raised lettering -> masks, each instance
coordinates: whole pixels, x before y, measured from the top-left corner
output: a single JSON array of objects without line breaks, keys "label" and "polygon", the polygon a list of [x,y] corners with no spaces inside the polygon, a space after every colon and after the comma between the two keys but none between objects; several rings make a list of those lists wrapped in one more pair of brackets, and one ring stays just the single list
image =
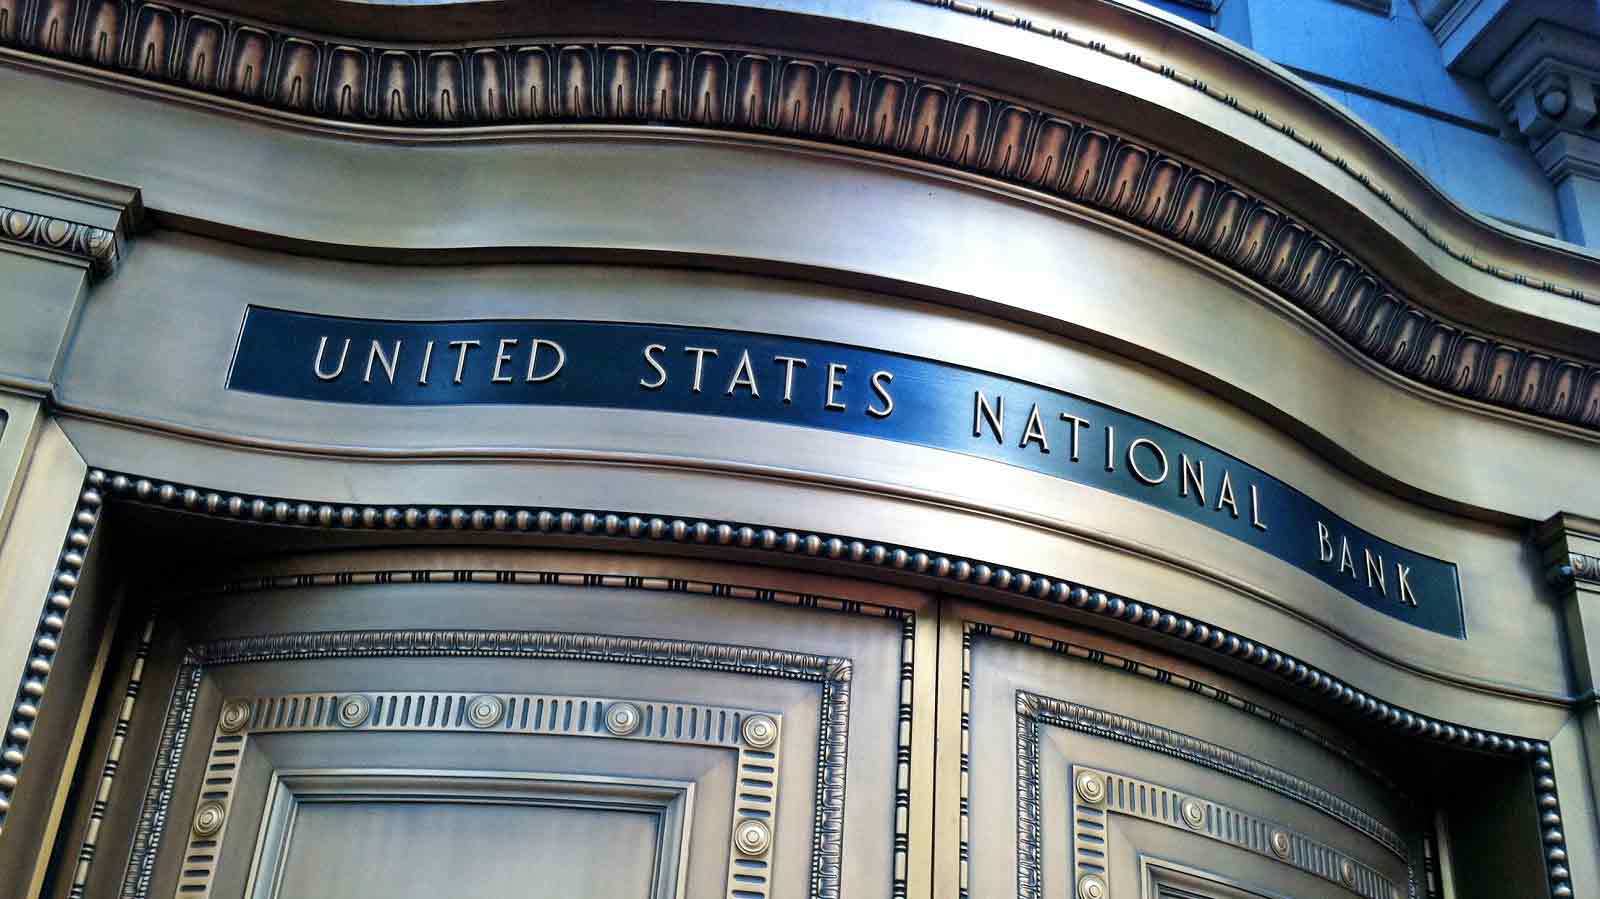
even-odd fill
[{"label": "raised lettering", "polygon": [[774,362],[785,365],[783,403],[788,404],[792,403],[792,393],[794,377],[794,368],[799,367],[806,367],[808,361],[804,358],[787,356],[776,356]]},{"label": "raised lettering", "polygon": [[714,357],[718,355],[718,350],[713,348],[695,347],[685,347],[686,354],[693,354],[695,358],[695,365],[692,383],[692,392],[697,393],[702,392],[703,361],[706,355]]},{"label": "raised lettering", "polygon": [[1261,518],[1259,496],[1256,484],[1250,484],[1251,506],[1251,522],[1253,526],[1263,531],[1268,529],[1266,524]]},{"label": "raised lettering", "polygon": [[314,374],[320,380],[328,381],[336,379],[342,372],[351,341],[348,337],[344,341],[337,366],[332,373],[324,373],[322,363],[328,338],[324,335],[320,339],[314,362]]},{"label": "raised lettering", "polygon": [[1319,549],[1319,561],[1326,563],[1333,561],[1334,552],[1327,526],[1318,520],[1317,525]]},{"label": "raised lettering", "polygon": [[838,375],[847,372],[847,365],[840,363],[829,363],[827,367],[827,376],[828,380],[825,403],[825,409],[832,411],[845,411],[846,407],[845,403],[834,400],[836,391],[843,386],[843,382],[838,379]]},{"label": "raised lettering", "polygon": [[517,346],[519,339],[503,338],[498,343],[495,362],[491,378],[491,383],[510,383],[514,380],[510,375],[502,376],[501,370],[504,363],[512,360],[507,348]]},{"label": "raised lettering", "polygon": [[1191,465],[1191,461],[1186,454],[1180,453],[1180,496],[1188,496],[1191,482],[1195,489],[1195,499],[1200,506],[1206,505],[1205,492],[1205,474],[1204,459],[1197,460],[1198,465]]},{"label": "raised lettering", "polygon": [[470,340],[450,340],[447,345],[458,350],[458,360],[455,370],[453,383],[458,385],[462,383],[467,354],[469,350],[480,346],[480,341],[474,339]]},{"label": "raised lettering", "polygon": [[1399,591],[1399,601],[1414,607],[1418,606],[1419,602],[1410,585],[1408,579],[1410,572],[1410,568],[1397,562],[1396,566]]},{"label": "raised lettering", "polygon": [[1080,429],[1089,427],[1090,421],[1061,412],[1060,419],[1071,423],[1070,434],[1070,461],[1079,462],[1079,449],[1080,445],[1079,436]]},{"label": "raised lettering", "polygon": [[1039,414],[1038,404],[1033,404],[1025,428],[1025,432],[1019,445],[1022,448],[1027,448],[1030,442],[1037,442],[1041,453],[1046,454],[1050,452],[1048,443]]},{"label": "raised lettering", "polygon": [[1364,547],[1363,550],[1368,587],[1373,588],[1376,573],[1376,589],[1385,596],[1387,596],[1384,566],[1381,554],[1375,557],[1369,548]]},{"label": "raised lettering", "polygon": [[1219,511],[1226,505],[1229,509],[1233,518],[1238,519],[1239,513],[1231,481],[1231,473],[1225,468],[1224,473],[1219,487],[1219,491],[1214,510]]},{"label": "raised lettering", "polygon": [[381,365],[387,376],[389,383],[393,384],[395,376],[395,370],[398,360],[402,343],[400,339],[395,340],[391,357],[385,358],[382,346],[378,340],[373,339],[370,346],[368,359],[366,364],[363,382],[370,383],[374,361]]},{"label": "raised lettering", "polygon": [[668,376],[666,371],[654,354],[666,351],[666,346],[662,344],[648,344],[643,351],[643,355],[646,362],[656,373],[656,378],[653,382],[641,377],[639,381],[639,386],[648,390],[661,389],[667,382]]},{"label": "raised lettering", "polygon": [[[563,369],[566,357],[563,347],[556,342],[536,337],[532,342],[530,350],[529,362],[525,382],[530,383],[547,381],[554,378]],[[548,346],[555,352],[556,356],[555,364],[550,371],[541,375],[535,375],[541,347]]]},{"label": "raised lettering", "polygon": [[1113,426],[1108,425],[1106,428],[1106,443],[1105,470],[1109,472],[1115,472],[1115,434]]},{"label": "raised lettering", "polygon": [[873,373],[870,379],[870,384],[873,390],[881,400],[883,404],[881,409],[870,404],[866,410],[869,415],[878,418],[886,418],[894,411],[894,401],[886,386],[893,380],[893,374],[887,371],[881,370]]},{"label": "raised lettering", "polygon": [[733,376],[726,391],[727,396],[733,396],[737,388],[742,385],[748,388],[752,397],[760,397],[759,389],[756,383],[748,350],[743,350]]},{"label": "raised lettering", "polygon": [[996,396],[996,403],[998,411],[990,406],[987,399],[981,390],[975,391],[972,432],[973,437],[982,437],[982,425],[986,421],[990,427],[997,442],[1003,444],[1004,396]]},{"label": "raised lettering", "polygon": [[[1169,466],[1168,459],[1163,449],[1148,438],[1140,437],[1130,442],[1126,451],[1129,468],[1138,480],[1148,485],[1156,485],[1164,482],[1169,473]],[[1147,474],[1140,468],[1135,451],[1142,446],[1147,446],[1154,452],[1160,464],[1160,473],[1156,476],[1151,476]]]},{"label": "raised lettering", "polygon": [[1348,568],[1352,579],[1357,579],[1358,575],[1353,562],[1353,558],[1350,550],[1348,538],[1341,536],[1341,542],[1339,572],[1342,573]]},{"label": "raised lettering", "polygon": [[431,365],[431,357],[433,352],[435,341],[430,339],[426,344],[420,371],[418,382],[419,385],[426,385]]}]

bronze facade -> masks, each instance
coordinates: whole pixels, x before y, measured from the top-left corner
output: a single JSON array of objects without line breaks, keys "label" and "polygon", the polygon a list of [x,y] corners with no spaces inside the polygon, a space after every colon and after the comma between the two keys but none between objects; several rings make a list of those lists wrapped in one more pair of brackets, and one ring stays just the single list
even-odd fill
[{"label": "bronze facade", "polygon": [[227,0],[213,5],[0,1],[0,523],[0,663],[19,677],[0,759],[0,897],[639,895],[655,897],[1367,897],[1583,896],[1599,888],[1591,604],[1599,600],[1600,262],[1587,252],[1467,213],[1371,132],[1275,67],[1174,19],[1108,1],[1000,11],[949,3],[620,4],[556,10],[497,3],[387,8]]}]

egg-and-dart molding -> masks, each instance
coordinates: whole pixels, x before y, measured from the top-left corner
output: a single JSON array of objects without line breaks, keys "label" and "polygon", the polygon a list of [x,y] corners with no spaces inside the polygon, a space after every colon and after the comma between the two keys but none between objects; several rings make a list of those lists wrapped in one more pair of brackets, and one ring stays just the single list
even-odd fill
[{"label": "egg-and-dart molding", "polygon": [[[1447,393],[1592,430],[1600,428],[1600,366],[1474,333],[1415,306],[1322,234],[1247,191],[1172,155],[1056,111],[968,85],[863,63],[798,56],[763,49],[625,40],[396,48],[310,35],[181,6],[122,0],[0,1],[0,46],[284,112],[352,123],[413,128],[460,128],[547,123],[668,124],[679,127],[780,134],[878,151],[993,177],[1081,204],[1185,245],[1275,290],[1386,368]],[[1509,282],[1583,301],[1582,291],[1511,272],[1452,247],[1369,177],[1285,123],[1167,65],[997,11],[941,0],[932,4],[1064,40],[1168,77],[1282,132],[1347,171],[1452,257]]]},{"label": "egg-and-dart molding", "polygon": [[1548,742],[1454,724],[1376,698],[1288,654],[1226,630],[1145,602],[1113,595],[1064,578],[901,546],[860,540],[845,536],[743,523],[602,510],[526,507],[335,504],[224,492],[92,468],[86,476],[41,613],[33,647],[12,707],[0,760],[0,829],[24,766],[33,723],[46,692],[52,662],[70,614],[75,588],[103,508],[108,499],[177,510],[219,519],[315,529],[369,531],[526,533],[614,540],[620,543],[660,543],[724,547],[727,551],[826,559],[920,575],[931,583],[978,587],[995,595],[1028,597],[1185,641],[1213,655],[1253,666],[1312,700],[1407,737],[1497,756],[1524,759],[1531,767],[1551,895],[1559,899],[1572,896],[1558,791]]}]

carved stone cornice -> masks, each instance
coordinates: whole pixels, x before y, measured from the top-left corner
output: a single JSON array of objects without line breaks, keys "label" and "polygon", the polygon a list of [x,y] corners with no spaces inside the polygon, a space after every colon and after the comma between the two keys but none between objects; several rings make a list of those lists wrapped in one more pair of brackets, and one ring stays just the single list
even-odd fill
[{"label": "carved stone cornice", "polygon": [[1575,172],[1594,177],[1596,156],[1600,156],[1596,125],[1600,124],[1595,85],[1600,76],[1600,39],[1546,22],[1538,22],[1524,32],[1488,73],[1484,84],[1514,127],[1526,138],[1548,176],[1555,183]]}]

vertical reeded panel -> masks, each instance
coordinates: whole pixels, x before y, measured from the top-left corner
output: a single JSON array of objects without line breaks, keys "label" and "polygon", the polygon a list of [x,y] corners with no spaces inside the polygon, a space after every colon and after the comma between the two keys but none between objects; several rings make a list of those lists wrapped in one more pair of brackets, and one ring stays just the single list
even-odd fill
[{"label": "vertical reeded panel", "polygon": [[390,51],[383,54],[379,59],[376,91],[377,101],[387,119],[400,123],[409,123],[417,117],[415,99],[418,85],[417,62],[413,55],[396,51]]},{"label": "vertical reeded panel", "polygon": [[860,103],[863,78],[861,73],[851,68],[835,67],[828,71],[827,89],[822,101],[820,131],[839,140],[852,140],[857,137],[858,127],[857,115]]},{"label": "vertical reeded panel", "polygon": [[509,100],[508,94],[505,57],[496,50],[477,50],[469,55],[474,97],[474,105],[480,116],[492,121],[499,121],[511,114],[507,105]]},{"label": "vertical reeded panel", "polygon": [[[82,50],[83,57],[97,65],[106,66],[115,65],[120,50],[124,20],[124,6],[116,0],[93,0],[88,9],[88,25]],[[6,17],[6,0],[0,0],[0,20]],[[0,21],[0,38],[4,38],[4,22]]]},{"label": "vertical reeded panel", "polygon": [[513,66],[515,99],[512,114],[527,119],[538,119],[553,115],[550,96],[552,81],[549,55],[542,48],[523,48],[515,53]]},{"label": "vertical reeded panel", "polygon": [[278,52],[274,98],[287,106],[302,110],[309,109],[317,81],[319,65],[319,51],[315,45],[301,39],[290,39],[283,42]]},{"label": "vertical reeded panel", "polygon": [[675,120],[681,118],[680,99],[684,89],[681,82],[684,56],[680,52],[670,49],[659,48],[649,51],[646,64],[646,80],[643,86],[645,117],[654,120]]},{"label": "vertical reeded panel", "polygon": [[912,100],[906,132],[902,140],[903,147],[919,155],[930,155],[938,152],[949,98],[948,91],[933,85],[923,84],[918,86]]},{"label": "vertical reeded panel", "polygon": [[134,23],[132,43],[130,50],[133,67],[141,74],[156,78],[165,78],[169,76],[169,67],[175,33],[177,29],[177,16],[172,10],[149,4],[139,7]]},{"label": "vertical reeded panel", "polygon": [[603,66],[600,86],[603,114],[607,118],[634,118],[638,113],[639,60],[637,49],[625,46],[613,46],[605,49],[603,56]]},{"label": "vertical reeded panel", "polygon": [[200,88],[218,87],[225,37],[225,26],[218,20],[201,16],[191,16],[185,21],[181,57],[180,78],[189,85]]},{"label": "vertical reeded panel", "polygon": [[464,108],[466,97],[462,60],[458,53],[431,53],[426,58],[426,75],[424,81],[428,88],[426,111],[429,121],[442,124],[452,124],[462,121],[470,113]]},{"label": "vertical reeded panel", "polygon": [[236,30],[233,35],[227,80],[229,90],[247,97],[259,97],[266,92],[267,76],[272,50],[269,36],[258,29],[244,27]]},{"label": "vertical reeded panel", "polygon": [[1064,176],[1073,140],[1073,126],[1068,122],[1053,118],[1046,118],[1039,124],[1026,169],[1022,174],[1023,179],[1043,189],[1055,189]]},{"label": "vertical reeded panel", "polygon": [[738,60],[733,90],[734,113],[731,120],[735,124],[747,127],[762,127],[768,124],[767,110],[769,93],[771,89],[771,59],[747,53]]},{"label": "vertical reeded panel", "polygon": [[816,114],[816,105],[819,86],[819,66],[811,63],[790,61],[784,64],[777,98],[776,125],[779,129],[794,132],[809,131]]},{"label": "vertical reeded panel", "polygon": [[699,123],[713,125],[724,123],[728,92],[730,85],[728,59],[721,53],[703,51],[695,54],[692,61],[688,89],[689,119]]},{"label": "vertical reeded panel", "polygon": [[594,114],[593,93],[594,60],[591,48],[573,45],[562,48],[559,53],[559,79],[556,90],[558,113],[566,117],[588,117]]},{"label": "vertical reeded panel", "polygon": [[321,105],[323,113],[344,118],[364,118],[367,112],[366,91],[368,56],[361,48],[340,46],[330,49],[327,82]]}]

